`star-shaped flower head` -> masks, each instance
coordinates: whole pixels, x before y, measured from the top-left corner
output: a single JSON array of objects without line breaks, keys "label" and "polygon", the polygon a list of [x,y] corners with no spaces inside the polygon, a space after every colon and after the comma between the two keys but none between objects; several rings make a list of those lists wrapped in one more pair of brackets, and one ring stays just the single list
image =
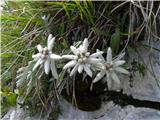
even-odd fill
[{"label": "star-shaped flower head", "polygon": [[71,61],[66,64],[63,68],[64,69],[70,68],[73,67],[72,71],[70,72],[70,76],[74,75],[76,72],[77,70],[80,73],[82,73],[83,69],[90,77],[92,77],[91,64],[96,64],[100,62],[102,62],[102,60],[98,58],[97,57],[102,54],[104,53],[101,51],[99,51],[90,55],[90,52],[88,52],[88,47],[89,45],[88,40],[89,39],[85,38],[82,44],[83,45],[81,45],[77,48],[73,46],[70,47],[70,48],[73,53],[72,55],[63,55],[62,58],[66,59],[70,59]]},{"label": "star-shaped flower head", "polygon": [[52,52],[53,45],[55,41],[55,37],[54,36],[53,38],[51,33],[48,37],[47,45],[48,46],[43,48],[40,44],[36,46],[38,47],[37,48],[39,52],[40,53],[36,53],[38,54],[32,56],[32,58],[36,61],[37,61],[33,68],[33,72],[39,65],[44,64],[44,69],[46,74],[49,74],[50,68],[52,72],[52,75],[55,76],[53,77],[57,79],[58,77],[57,71],[55,65],[55,60],[61,59],[61,56],[54,54]]},{"label": "star-shaped flower head", "polygon": [[124,73],[125,74],[129,74],[129,72],[123,68],[121,67],[120,66],[126,62],[124,60],[120,60],[123,58],[124,54],[125,53],[120,54],[116,59],[112,60],[112,51],[110,47],[109,47],[107,52],[106,61],[105,60],[102,55],[99,56],[102,60],[103,61],[101,65],[101,70],[97,75],[93,81],[93,83],[95,83],[102,79],[105,75],[106,76],[105,79],[106,80],[107,80],[108,89],[110,90],[112,86],[112,81],[110,80],[113,80],[116,84],[116,85],[120,86],[120,81],[117,75],[116,76],[116,72]]}]

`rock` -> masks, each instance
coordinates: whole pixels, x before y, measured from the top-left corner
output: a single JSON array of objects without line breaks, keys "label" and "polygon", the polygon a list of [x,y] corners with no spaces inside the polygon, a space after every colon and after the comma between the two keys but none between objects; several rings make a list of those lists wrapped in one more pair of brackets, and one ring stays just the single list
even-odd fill
[{"label": "rock", "polygon": [[[152,49],[147,49],[143,47],[137,47],[137,49],[139,53],[140,56],[139,57],[137,53],[132,54],[132,55],[129,61],[128,60],[128,65],[129,63],[130,65],[134,58],[137,61],[142,63],[144,61],[145,64],[147,68],[146,67],[144,76],[137,71],[138,72],[134,72],[132,80],[132,83],[130,81],[129,77],[123,76],[120,75],[121,82],[122,84],[121,88],[123,89],[123,93],[126,94],[134,96],[132,97],[134,98],[142,100],[148,100],[153,101],[160,102],[160,52],[156,50]],[[153,43],[153,47],[160,50],[160,41],[157,41]],[[132,87],[130,86],[130,82],[132,85]],[[143,58],[143,61],[142,59],[140,58]]]},{"label": "rock", "polygon": [[7,113],[1,120],[41,120],[39,119],[43,120],[47,120],[48,119],[44,117],[44,118],[39,117],[41,116],[40,113],[37,114],[33,116],[30,116],[30,112],[27,110],[22,109],[24,108],[18,108],[14,107],[16,108],[11,108]]},{"label": "rock", "polygon": [[[15,108],[11,108],[8,112],[2,119],[3,120],[23,120],[21,119],[27,120],[28,119],[29,113],[28,115],[28,111],[23,111],[25,110],[18,108],[20,109]],[[27,115],[27,119],[26,118]]]},{"label": "rock", "polygon": [[119,106],[114,104],[113,102],[103,103],[103,104],[100,110],[90,112],[82,111],[76,108],[66,101],[67,100],[62,99],[61,109],[63,114],[59,115],[58,120],[96,120],[94,119],[99,120],[160,120],[160,111],[152,109],[146,108],[136,108],[130,105],[123,108]]},{"label": "rock", "polygon": [[160,112],[158,111],[153,110],[144,108],[137,108],[137,109],[133,111],[129,114],[126,116],[124,120],[160,120]]},{"label": "rock", "polygon": [[[101,108],[98,110],[90,112],[83,111],[78,109],[71,104],[66,101],[67,100],[61,99],[61,109],[62,113],[58,115],[58,120],[97,120],[160,120],[160,111],[152,109],[146,108],[136,108],[130,105],[127,106],[123,108],[118,105],[115,105],[112,101],[110,102],[103,103]],[[40,120],[40,113],[39,113],[34,116],[30,116],[29,111],[25,110],[21,108],[13,108],[9,110],[9,112],[1,119],[4,120]],[[47,120],[46,116],[45,118],[41,118],[41,120]]]}]

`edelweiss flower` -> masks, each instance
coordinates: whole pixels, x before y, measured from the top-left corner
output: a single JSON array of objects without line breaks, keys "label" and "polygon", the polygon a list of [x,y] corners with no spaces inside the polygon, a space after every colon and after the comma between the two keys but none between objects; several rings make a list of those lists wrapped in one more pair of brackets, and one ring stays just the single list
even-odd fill
[{"label": "edelweiss flower", "polygon": [[125,63],[125,61],[124,60],[120,60],[124,55],[124,53],[120,55],[116,59],[112,61],[112,52],[110,47],[109,46],[107,53],[106,62],[102,55],[99,56],[102,60],[103,61],[101,65],[100,63],[101,67],[101,70],[97,75],[93,81],[93,83],[95,83],[102,79],[106,74],[106,76],[107,84],[109,89],[111,89],[111,88],[112,81],[110,80],[114,80],[114,81],[119,87],[120,85],[120,81],[115,71],[126,74],[129,74],[129,72],[123,68],[119,66]]},{"label": "edelweiss flower", "polygon": [[102,60],[98,58],[97,57],[102,54],[104,53],[101,51],[94,53],[90,55],[90,52],[88,52],[88,47],[89,45],[88,40],[89,39],[85,38],[82,45],[81,45],[77,48],[76,48],[73,46],[70,47],[70,48],[74,55],[63,55],[62,58],[68,59],[72,60],[66,64],[63,68],[63,69],[67,69],[68,68],[73,67],[72,72],[71,70],[70,76],[71,76],[78,70],[79,73],[82,73],[83,69],[91,78],[92,76],[92,72],[90,68],[91,66],[91,64],[96,64],[100,62],[102,62]]},{"label": "edelweiss flower", "polygon": [[52,53],[52,50],[55,39],[55,37],[52,37],[51,33],[48,37],[47,45],[48,46],[43,48],[40,44],[36,46],[38,47],[37,48],[39,52],[40,53],[36,53],[38,54],[32,56],[32,59],[33,57],[35,61],[37,61],[33,68],[33,71],[40,65],[44,63],[44,69],[46,74],[49,74],[50,68],[51,70],[53,75],[57,80],[58,76],[57,71],[56,69],[54,60],[61,59],[61,56],[57,55]]}]

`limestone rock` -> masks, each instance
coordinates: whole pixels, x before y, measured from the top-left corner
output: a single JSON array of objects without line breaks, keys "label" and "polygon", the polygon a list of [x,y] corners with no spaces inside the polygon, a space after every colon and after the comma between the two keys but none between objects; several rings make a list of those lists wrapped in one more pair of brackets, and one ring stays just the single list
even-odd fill
[{"label": "limestone rock", "polygon": [[[136,53],[132,55],[132,56],[128,62],[129,65],[133,59],[137,60],[137,61],[142,63],[143,65],[142,60],[145,64],[145,67],[147,67],[145,70],[145,74],[143,77],[138,71],[133,73],[133,77],[130,81],[130,78],[126,76],[120,76],[121,81],[122,85],[121,88],[123,89],[123,93],[125,94],[132,95],[134,98],[142,100],[148,100],[153,101],[160,102],[160,52],[154,49],[147,48],[147,49],[143,47],[137,47],[137,49],[139,53],[140,56]],[[160,50],[160,41],[158,41],[153,43],[153,47]],[[129,85],[132,84],[132,87]],[[132,83],[130,82],[131,80],[132,82]]]},{"label": "limestone rock", "polygon": [[116,105],[112,102],[104,103],[103,104],[101,108],[102,109],[96,110],[98,111],[88,112],[79,110],[63,99],[62,100],[62,106],[61,104],[62,113],[63,114],[59,115],[58,120],[96,120],[94,119],[99,120],[160,120],[160,111],[152,109],[146,108],[136,108],[130,105],[123,108],[118,105]]},{"label": "limestone rock", "polygon": [[30,112],[27,110],[22,109],[24,108],[18,108],[14,107],[16,108],[11,108],[7,113],[1,120],[41,120],[39,119],[43,120],[47,120],[47,118],[42,118],[40,117],[40,113],[35,115],[36,116],[30,116]]}]

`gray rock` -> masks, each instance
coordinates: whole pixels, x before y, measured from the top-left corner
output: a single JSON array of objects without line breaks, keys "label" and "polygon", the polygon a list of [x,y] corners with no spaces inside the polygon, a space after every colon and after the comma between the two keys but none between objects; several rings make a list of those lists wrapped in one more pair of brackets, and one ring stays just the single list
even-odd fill
[{"label": "gray rock", "polygon": [[[97,120],[160,120],[160,111],[152,109],[146,108],[136,108],[130,105],[123,108],[119,106],[114,104],[113,102],[103,103],[101,109],[94,111],[90,112],[82,111],[76,108],[65,100],[63,98],[61,101],[61,107],[62,115],[61,113],[58,117],[58,120]],[[40,119],[40,113],[38,116],[38,114],[34,116],[33,117],[29,115],[29,111],[25,110],[21,108],[13,108],[1,119],[3,120],[47,120],[47,118],[42,118]]]},{"label": "gray rock", "polygon": [[160,111],[152,109],[146,108],[136,108],[130,105],[123,108],[119,106],[114,104],[113,102],[103,103],[102,108],[96,111],[90,112],[88,112],[82,111],[74,107],[69,103],[63,99],[62,101],[61,110],[62,108],[62,113],[63,114],[59,115],[58,120],[96,120],[94,119],[99,120],[160,120]]},{"label": "gray rock", "polygon": [[42,118],[40,117],[40,113],[39,113],[34,116],[30,116],[30,112],[29,111],[22,108],[20,108],[16,107],[18,108],[14,107],[16,108],[11,108],[7,113],[1,120],[47,120],[47,118]]},{"label": "gray rock", "polygon": [[133,111],[128,115],[126,116],[124,120],[160,120],[160,112],[154,110],[143,108],[135,108],[137,109]]},{"label": "gray rock", "polygon": [[[142,100],[148,100],[153,101],[160,102],[160,52],[156,50],[152,49],[147,49],[143,47],[137,47],[137,49],[139,53],[140,56],[136,53],[133,54],[128,62],[129,65],[133,59],[135,59],[140,62],[144,62],[147,68],[145,70],[145,75],[143,76],[137,71],[138,72],[134,72],[132,80],[132,86],[134,87],[130,87],[130,78],[126,76],[120,75],[121,82],[122,84],[121,88],[123,89],[123,93],[125,94],[132,95],[134,98]],[[154,42],[153,47],[160,50],[160,41],[156,41],[158,42]]]}]

